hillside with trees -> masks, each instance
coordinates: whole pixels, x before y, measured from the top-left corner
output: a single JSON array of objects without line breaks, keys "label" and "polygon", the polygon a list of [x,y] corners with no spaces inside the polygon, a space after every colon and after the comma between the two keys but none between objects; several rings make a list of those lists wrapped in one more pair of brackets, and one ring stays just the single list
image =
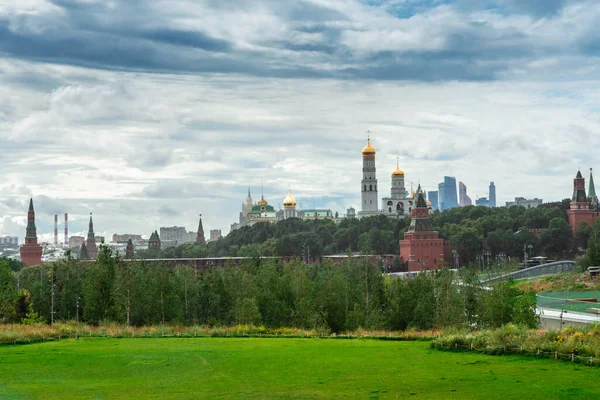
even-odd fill
[{"label": "hillside with trees", "polygon": [[[289,219],[275,224],[263,223],[233,231],[225,237],[206,246],[202,245],[188,244],[155,252],[140,249],[135,255],[139,258],[178,258],[286,256],[318,258],[323,255],[352,253],[373,254],[398,254],[399,243],[410,224],[410,217],[395,219],[381,215],[360,219],[347,219],[337,225],[330,220],[311,220]],[[585,248],[592,230],[588,224],[581,224],[574,238],[567,219],[569,200],[545,204],[537,208],[528,209],[519,206],[490,208],[473,206],[450,209],[442,213],[436,211],[430,214],[434,229],[459,253],[461,264],[475,264],[483,251],[489,251],[492,258],[501,255],[507,258],[522,259],[524,246],[528,246],[530,256],[543,255],[552,258],[572,258],[578,248]]]}]

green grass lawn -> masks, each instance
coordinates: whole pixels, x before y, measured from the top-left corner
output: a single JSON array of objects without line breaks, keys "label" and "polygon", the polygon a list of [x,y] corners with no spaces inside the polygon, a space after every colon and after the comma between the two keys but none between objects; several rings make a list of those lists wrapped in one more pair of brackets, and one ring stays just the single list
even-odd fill
[{"label": "green grass lawn", "polygon": [[352,398],[515,399],[600,398],[600,369],[559,362],[514,356],[497,357],[474,354],[445,352],[429,349],[429,342],[401,342],[369,340],[188,338],[144,339],[96,339],[92,338],[35,344],[0,347],[0,399],[56,399],[79,398],[111,399],[122,398],[168,398],[189,399]]}]

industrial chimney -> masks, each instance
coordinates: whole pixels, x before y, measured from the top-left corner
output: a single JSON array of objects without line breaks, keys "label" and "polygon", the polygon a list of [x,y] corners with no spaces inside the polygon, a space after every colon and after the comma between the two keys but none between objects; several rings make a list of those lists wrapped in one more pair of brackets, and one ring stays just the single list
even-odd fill
[{"label": "industrial chimney", "polygon": [[58,244],[58,216],[56,213],[54,216],[54,245],[57,246]]},{"label": "industrial chimney", "polygon": [[69,246],[68,235],[68,213],[65,213],[64,216],[65,220],[64,229],[64,246],[67,247]]}]

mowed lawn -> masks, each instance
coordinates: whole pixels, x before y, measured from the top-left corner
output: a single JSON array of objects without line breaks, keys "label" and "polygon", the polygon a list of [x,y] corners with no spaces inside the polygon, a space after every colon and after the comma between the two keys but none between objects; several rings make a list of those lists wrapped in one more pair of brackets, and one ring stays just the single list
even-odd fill
[{"label": "mowed lawn", "polygon": [[81,398],[109,399],[126,398],[228,399],[317,398],[514,399],[600,398],[600,369],[560,362],[513,356],[498,357],[464,353],[450,353],[430,349],[428,342],[402,342],[370,340],[189,338],[141,339],[97,339],[93,338],[36,344],[0,347],[0,399],[58,399]]}]

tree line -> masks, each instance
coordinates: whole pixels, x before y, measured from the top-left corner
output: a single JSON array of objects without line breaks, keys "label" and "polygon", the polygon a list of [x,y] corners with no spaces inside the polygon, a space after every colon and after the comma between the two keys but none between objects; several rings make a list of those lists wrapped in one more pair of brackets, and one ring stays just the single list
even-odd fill
[{"label": "tree line", "polygon": [[[410,217],[392,218],[381,215],[359,219],[347,219],[336,225],[333,221],[289,219],[274,224],[260,223],[230,232],[226,237],[206,245],[188,244],[164,249],[160,251],[141,249],[136,252],[137,258],[178,258],[287,256],[316,259],[323,255],[342,254],[349,252],[367,254],[399,254],[399,243],[410,224]],[[591,227],[583,222],[574,237],[566,218],[570,200],[566,199],[560,202],[545,204],[537,208],[528,209],[520,206],[489,208],[472,206],[456,208],[441,213],[437,211],[431,213],[432,226],[459,254],[461,265],[476,264],[483,251],[489,251],[494,258],[499,255],[512,258],[523,258],[525,246],[531,246],[528,256],[543,255],[553,258],[572,257],[578,248],[585,248],[591,233]]]},{"label": "tree line", "polygon": [[366,260],[350,260],[337,264],[326,262],[308,265],[299,260],[285,264],[278,260],[250,259],[237,266],[232,265],[198,272],[190,267],[171,268],[159,265],[147,265],[140,261],[124,262],[106,246],[102,246],[96,262],[81,262],[72,258],[33,267],[26,267],[17,272],[12,271],[6,262],[0,262],[0,323],[15,322],[30,323],[40,321],[76,320],[92,324],[111,322],[130,325],[175,324],[221,326],[251,324],[272,327],[323,328],[337,333],[358,328],[402,330],[409,328],[428,329],[454,326],[471,327],[496,327],[509,322],[525,323],[533,327],[536,323],[534,311],[535,299],[522,295],[508,284],[499,284],[488,290],[481,287],[473,270],[464,269],[460,276],[446,269],[433,273],[422,273],[411,279],[394,278],[384,274],[379,266]]}]

